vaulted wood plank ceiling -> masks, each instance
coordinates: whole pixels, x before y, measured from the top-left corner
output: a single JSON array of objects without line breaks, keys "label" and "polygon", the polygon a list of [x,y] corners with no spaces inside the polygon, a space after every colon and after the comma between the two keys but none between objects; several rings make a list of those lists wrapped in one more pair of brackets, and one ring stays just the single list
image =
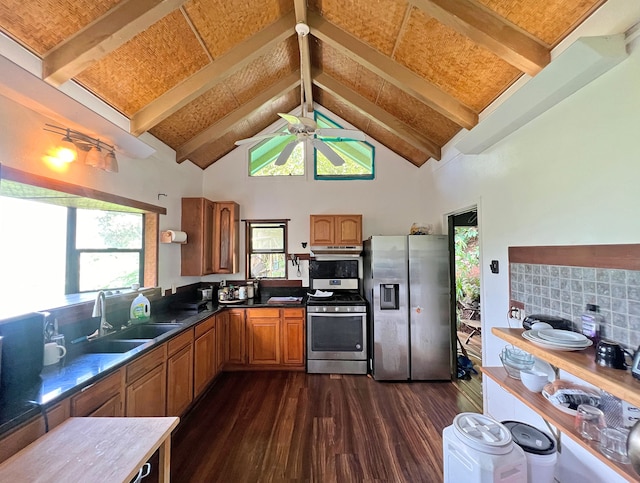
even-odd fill
[{"label": "vaulted wood plank ceiling", "polygon": [[[147,131],[176,150],[178,163],[188,160],[205,169],[234,148],[234,142],[263,130],[278,119],[277,112],[288,112],[300,105],[302,83],[304,103],[322,105],[417,166],[441,157],[441,149],[461,128],[472,128],[478,121],[478,114],[524,73],[535,75],[550,62],[550,50],[607,0],[251,0],[42,0],[35,2],[4,0],[0,5],[0,30],[43,60],[42,79],[56,86],[68,81],[77,82],[130,119],[130,130],[135,136]],[[298,36],[294,26],[301,21],[309,26],[310,35]]]}]

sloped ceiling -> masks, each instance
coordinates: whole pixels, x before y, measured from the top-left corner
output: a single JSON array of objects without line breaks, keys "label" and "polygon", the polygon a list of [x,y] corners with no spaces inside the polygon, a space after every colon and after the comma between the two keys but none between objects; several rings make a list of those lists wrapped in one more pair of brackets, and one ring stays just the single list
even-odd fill
[{"label": "sloped ceiling", "polygon": [[[535,75],[550,61],[550,51],[606,0],[295,0],[79,0],[42,0],[35,2],[4,0],[0,5],[0,30],[43,60],[42,78],[54,86],[74,80],[130,119],[130,130],[135,136],[147,131],[177,151],[177,162],[189,161],[205,169],[234,148],[234,141],[254,135],[278,119],[277,112],[288,112],[301,104],[301,71],[305,80],[303,98],[327,108],[417,166],[440,157],[441,148],[462,128],[472,128],[478,121],[478,114],[524,73]],[[300,20],[310,27],[310,35],[299,39],[294,28]]]}]

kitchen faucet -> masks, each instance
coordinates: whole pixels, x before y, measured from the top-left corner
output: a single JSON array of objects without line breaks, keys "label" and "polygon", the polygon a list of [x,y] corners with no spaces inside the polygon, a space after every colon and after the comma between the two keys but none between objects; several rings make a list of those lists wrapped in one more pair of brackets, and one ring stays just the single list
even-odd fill
[{"label": "kitchen faucet", "polygon": [[106,317],[106,298],[105,293],[101,290],[98,294],[94,303],[92,317],[101,317],[100,324],[97,332],[97,336],[100,337],[106,335],[108,331],[113,329],[113,326],[107,322]]}]

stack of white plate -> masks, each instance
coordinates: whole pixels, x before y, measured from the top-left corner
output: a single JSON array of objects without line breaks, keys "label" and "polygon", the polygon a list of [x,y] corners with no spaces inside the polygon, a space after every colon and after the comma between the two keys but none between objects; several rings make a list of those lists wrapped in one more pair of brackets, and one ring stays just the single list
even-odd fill
[{"label": "stack of white plate", "polygon": [[569,351],[583,350],[592,345],[592,341],[583,335],[572,331],[553,329],[545,329],[543,330],[527,330],[522,333],[523,338],[541,347],[552,350]]}]

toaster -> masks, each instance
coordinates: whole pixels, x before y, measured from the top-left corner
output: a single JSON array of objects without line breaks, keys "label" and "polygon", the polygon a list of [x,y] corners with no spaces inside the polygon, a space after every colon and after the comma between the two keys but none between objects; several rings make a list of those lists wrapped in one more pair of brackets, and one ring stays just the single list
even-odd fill
[{"label": "toaster", "polygon": [[533,314],[526,317],[523,321],[523,329],[530,330],[533,324],[538,322],[542,322],[546,323],[550,325],[555,329],[566,330],[571,330],[571,321],[560,317],[542,314]]}]

